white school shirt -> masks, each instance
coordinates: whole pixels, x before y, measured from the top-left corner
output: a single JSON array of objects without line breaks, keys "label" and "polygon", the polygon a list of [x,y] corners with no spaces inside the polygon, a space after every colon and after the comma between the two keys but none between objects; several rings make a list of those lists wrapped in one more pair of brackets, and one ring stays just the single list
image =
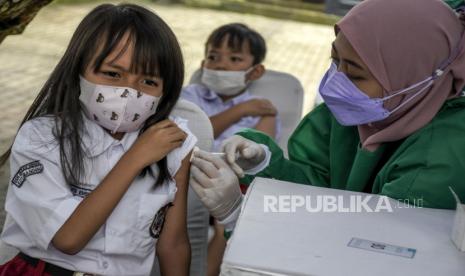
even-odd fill
[{"label": "white school shirt", "polygon": [[[26,122],[18,132],[13,145],[10,159],[11,179],[6,199],[5,208],[11,218],[11,223],[5,225],[1,237],[4,242],[19,249],[23,253],[70,270],[105,275],[149,275],[154,260],[156,240],[150,236],[149,228],[157,211],[173,200],[176,192],[176,183],[169,180],[153,190],[156,179],[152,174],[158,175],[158,167],[152,164],[150,172],[136,178],[105,223],[83,249],[75,255],[67,255],[56,249],[51,242],[55,234],[70,216],[83,198],[99,184],[138,137],[138,131],[128,133],[119,141],[114,139],[97,124],[83,116],[86,131],[81,136],[85,151],[84,160],[86,175],[79,185],[68,185],[64,178],[60,161],[60,152],[58,143],[53,136],[54,117],[41,117]],[[187,129],[187,121],[180,118],[171,118],[188,136],[182,147],[173,150],[167,157],[169,171],[173,177],[180,167],[183,159],[193,148],[198,139]]]},{"label": "white school shirt", "polygon": [[[191,84],[182,89],[181,97],[196,104],[210,117],[225,111],[241,103],[254,99],[261,99],[250,94],[249,89],[239,95],[234,97],[227,101],[223,101],[218,95],[218,94],[201,84]],[[219,151],[223,140],[246,128],[253,128],[257,125],[261,118],[260,116],[245,116],[222,132],[214,141],[213,148],[214,151]],[[274,138],[279,139],[281,130],[281,123],[278,115],[276,118],[276,133]]]}]

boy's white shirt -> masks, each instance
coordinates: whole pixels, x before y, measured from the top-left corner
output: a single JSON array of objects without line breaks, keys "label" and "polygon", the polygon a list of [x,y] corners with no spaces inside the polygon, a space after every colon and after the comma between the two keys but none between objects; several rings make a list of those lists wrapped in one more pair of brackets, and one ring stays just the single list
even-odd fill
[{"label": "boy's white shirt", "polygon": [[[3,227],[2,238],[4,242],[17,248],[26,254],[74,271],[80,271],[104,275],[149,275],[153,263],[156,241],[150,236],[149,228],[157,211],[173,200],[176,192],[176,185],[174,181],[168,181],[159,187],[153,189],[158,169],[156,165],[151,166],[151,172],[136,178],[110,216],[83,250],[72,256],[64,254],[53,247],[51,239],[76,208],[85,194],[91,191],[99,184],[138,137],[138,132],[127,133],[120,141],[114,139],[95,123],[83,116],[86,132],[81,137],[85,148],[84,161],[86,176],[82,178],[80,185],[68,186],[62,172],[58,144],[52,133],[55,126],[53,117],[36,118],[25,123],[18,132],[13,145],[10,160],[11,179],[6,199],[5,208],[12,221]],[[172,119],[188,136],[182,146],[167,155],[169,171],[173,177],[180,167],[183,160],[196,144],[197,138],[187,129],[187,120],[177,117]]]},{"label": "boy's white shirt", "polygon": [[[183,88],[181,95],[181,97],[197,105],[210,117],[225,111],[241,103],[254,99],[261,99],[258,97],[251,95],[249,90],[247,89],[242,93],[232,98],[227,101],[223,101],[214,91],[201,84],[192,84]],[[254,128],[260,120],[260,116],[245,116],[222,132],[214,141],[213,150],[215,151],[219,151],[223,140],[246,128]],[[278,115],[277,117],[276,126],[276,137],[279,139],[281,131],[281,123]]]}]

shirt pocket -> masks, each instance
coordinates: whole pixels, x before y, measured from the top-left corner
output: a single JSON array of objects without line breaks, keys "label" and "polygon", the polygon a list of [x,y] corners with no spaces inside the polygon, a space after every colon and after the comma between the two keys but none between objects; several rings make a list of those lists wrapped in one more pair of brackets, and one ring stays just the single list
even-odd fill
[{"label": "shirt pocket", "polygon": [[153,238],[150,234],[150,227],[155,216],[160,209],[172,201],[172,196],[169,194],[145,194],[135,197],[133,201],[118,207],[124,211],[112,215],[107,222],[105,234],[105,252],[109,254],[118,254],[129,255],[144,258],[154,251],[157,239]]},{"label": "shirt pocket", "polygon": [[[140,204],[138,212],[136,227],[137,229],[137,234],[134,238],[133,242],[137,247],[137,251],[140,251],[141,254],[146,254],[154,250],[158,238],[153,237],[151,233],[151,227],[154,222],[155,217],[157,216],[157,222],[160,223],[160,219],[166,219],[166,213],[167,209],[163,214],[163,208],[168,205],[173,201],[175,192],[171,191],[167,194],[145,194],[141,196]],[[159,232],[160,234],[164,226],[163,223]]]}]

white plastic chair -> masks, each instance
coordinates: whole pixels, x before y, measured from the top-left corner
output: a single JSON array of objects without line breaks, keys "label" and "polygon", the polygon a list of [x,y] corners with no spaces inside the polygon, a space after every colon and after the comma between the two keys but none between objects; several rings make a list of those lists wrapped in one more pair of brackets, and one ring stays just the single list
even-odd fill
[{"label": "white plastic chair", "polygon": [[[282,130],[278,143],[287,156],[287,142],[290,136],[297,126],[300,120],[302,115],[304,91],[300,81],[295,77],[287,73],[270,70],[266,70],[264,75],[259,79],[250,83],[249,90],[252,95],[265,98],[271,101],[277,109],[281,120]],[[197,83],[201,83],[201,70],[197,69],[193,74],[190,80],[190,84]]]},{"label": "white plastic chair", "polygon": [[[197,276],[202,276],[206,275],[208,236],[208,227],[209,213],[195,193],[189,186],[188,197],[188,207],[187,221],[188,233],[191,245],[191,267],[189,275]],[[209,119],[205,113],[198,107],[194,104],[185,100],[180,99],[171,114],[188,120],[188,124],[189,128],[198,139],[197,146],[203,150],[210,151],[213,143],[213,130]],[[8,261],[18,254],[18,250],[6,244],[0,240],[0,265]],[[155,257],[154,267],[151,276],[160,275],[158,263]],[[12,218],[6,215],[5,223]]]}]

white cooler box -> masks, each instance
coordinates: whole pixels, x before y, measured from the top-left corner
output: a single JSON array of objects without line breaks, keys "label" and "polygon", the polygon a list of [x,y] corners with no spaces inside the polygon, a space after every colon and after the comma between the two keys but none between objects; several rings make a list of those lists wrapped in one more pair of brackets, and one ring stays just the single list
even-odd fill
[{"label": "white cooler box", "polygon": [[[465,253],[458,250],[451,241],[451,232],[455,211],[424,208],[414,208],[398,201],[382,196],[309,186],[262,178],[256,178],[249,189],[235,230],[228,243],[223,261],[221,275],[262,275],[371,276],[419,275],[424,276],[465,276]],[[341,212],[336,213],[334,199],[336,199]],[[421,201],[409,203],[421,206]],[[326,212],[322,212],[326,205]]]}]

